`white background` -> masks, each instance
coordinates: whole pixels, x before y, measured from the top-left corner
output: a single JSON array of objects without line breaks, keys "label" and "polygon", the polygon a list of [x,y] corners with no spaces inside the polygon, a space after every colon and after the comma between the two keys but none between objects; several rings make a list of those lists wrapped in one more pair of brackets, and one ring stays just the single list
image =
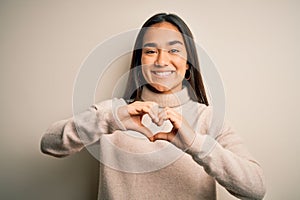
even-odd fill
[{"label": "white background", "polygon": [[[158,12],[174,12],[183,18],[190,27],[197,41],[206,51],[218,68],[224,82],[226,97],[226,118],[244,139],[249,149],[261,164],[264,170],[267,182],[267,193],[265,200],[300,199],[299,183],[300,179],[299,137],[300,132],[299,123],[300,116],[299,99],[300,50],[300,11],[300,1],[278,0],[251,0],[201,1],[164,0],[141,1],[135,0],[118,1],[64,0],[60,1],[42,0],[0,0],[0,7],[0,135],[0,199],[46,200],[50,199],[67,200],[97,199],[98,162],[85,151],[63,159],[57,159],[41,154],[39,147],[40,138],[45,130],[51,123],[72,116],[72,94],[73,84],[81,64],[90,51],[99,43],[111,36],[128,30],[140,27],[146,19]],[[223,189],[218,187],[218,195],[221,200],[234,199]],[[98,98],[109,98],[109,84],[103,93]],[[130,62],[125,59],[120,69]],[[119,73],[111,73],[112,78]]]}]

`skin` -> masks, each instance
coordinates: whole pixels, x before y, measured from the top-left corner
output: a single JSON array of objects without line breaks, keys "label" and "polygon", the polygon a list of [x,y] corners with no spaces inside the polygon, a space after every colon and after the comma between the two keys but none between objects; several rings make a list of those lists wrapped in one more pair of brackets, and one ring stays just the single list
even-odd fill
[{"label": "skin", "polygon": [[187,69],[188,69],[187,60],[187,53],[182,35],[175,26],[170,23],[166,22],[155,24],[148,29],[143,39],[143,45],[141,61],[142,65],[142,71],[144,76],[146,80],[157,92],[162,93],[172,93],[180,91],[182,88],[182,82]]},{"label": "skin", "polygon": [[[142,58],[141,57],[143,75],[150,86],[155,92],[166,94],[177,92],[182,89],[182,84],[187,68],[188,70],[187,59],[187,53],[182,35],[175,26],[167,22],[161,22],[153,25],[147,30],[143,39],[143,43]],[[170,142],[182,150],[187,150],[194,140],[195,134],[193,130],[184,118],[172,108],[166,107],[161,111],[159,113],[158,104],[154,102],[149,102],[135,101],[134,103],[122,106],[118,109],[118,116],[125,127],[129,130],[134,130],[139,132],[146,136],[151,142],[158,140],[165,140]],[[142,117],[147,113],[156,125],[161,126],[164,121],[168,120],[172,123],[173,127],[170,132],[160,132],[154,135],[149,129],[142,124]]]}]

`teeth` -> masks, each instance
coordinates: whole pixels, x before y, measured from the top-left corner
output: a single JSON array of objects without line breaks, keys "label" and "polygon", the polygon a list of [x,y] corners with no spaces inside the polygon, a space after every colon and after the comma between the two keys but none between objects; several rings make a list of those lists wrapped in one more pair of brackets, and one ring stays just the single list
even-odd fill
[{"label": "teeth", "polygon": [[173,72],[169,71],[167,72],[155,72],[153,73],[159,76],[164,77],[168,76]]}]

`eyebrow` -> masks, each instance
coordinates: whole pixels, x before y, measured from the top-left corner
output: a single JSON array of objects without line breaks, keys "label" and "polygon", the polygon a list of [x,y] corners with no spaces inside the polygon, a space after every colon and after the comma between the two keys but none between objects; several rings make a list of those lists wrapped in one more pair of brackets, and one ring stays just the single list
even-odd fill
[{"label": "eyebrow", "polygon": [[176,40],[172,41],[171,41],[167,44],[172,45],[179,44],[183,45],[184,44],[180,41]]},{"label": "eyebrow", "polygon": [[[183,45],[183,43],[182,42],[178,40],[176,40],[168,42],[168,45],[171,45],[169,46],[177,44]],[[151,43],[146,43],[142,46],[145,47],[157,47],[157,44],[153,42],[149,42]]]}]

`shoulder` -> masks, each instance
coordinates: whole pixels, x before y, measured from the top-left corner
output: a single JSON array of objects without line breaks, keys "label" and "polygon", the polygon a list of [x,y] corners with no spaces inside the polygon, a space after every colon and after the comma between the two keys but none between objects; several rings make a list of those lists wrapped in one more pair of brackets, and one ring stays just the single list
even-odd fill
[{"label": "shoulder", "polygon": [[96,110],[108,108],[108,109],[110,108],[114,108],[124,105],[128,104],[127,103],[123,98],[111,98],[113,99],[109,99],[101,101],[92,105],[92,107],[96,109]]},{"label": "shoulder", "polygon": [[184,105],[184,109],[194,112],[198,113],[194,116],[200,117],[198,116],[203,116],[203,117],[205,116],[206,118],[211,116],[213,112],[213,106],[208,106],[204,104],[191,100]]},{"label": "shoulder", "polygon": [[187,109],[187,115],[193,115],[193,119],[194,117],[196,122],[197,120],[197,129],[200,133],[205,134],[211,135],[215,138],[219,135],[224,132],[228,132],[228,130],[231,127],[227,125],[229,124],[225,122],[225,113],[221,110],[216,109],[215,106],[202,104],[194,101],[189,101],[191,102],[188,102],[186,107]]}]

